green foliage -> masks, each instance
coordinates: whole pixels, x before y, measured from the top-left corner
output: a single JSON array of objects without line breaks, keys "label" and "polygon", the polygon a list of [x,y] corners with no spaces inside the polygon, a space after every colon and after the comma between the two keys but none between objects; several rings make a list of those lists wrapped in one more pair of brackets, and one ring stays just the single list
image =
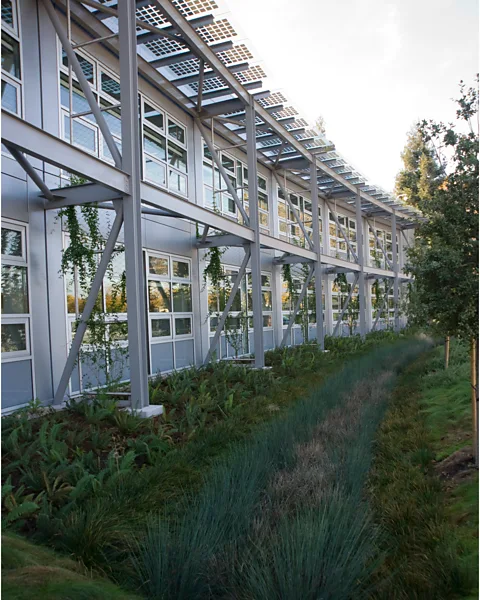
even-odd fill
[{"label": "green foliage", "polygon": [[[421,344],[404,343],[375,353],[353,363],[332,378],[324,387],[292,406],[283,418],[274,420],[260,429],[245,445],[238,446],[209,472],[200,491],[188,498],[188,508],[180,519],[169,521],[162,514],[150,524],[145,538],[140,538],[136,556],[137,577],[135,581],[147,598],[192,598],[253,597],[266,598],[285,597],[316,598],[320,596],[332,597],[333,590],[337,589],[340,597],[352,597],[362,584],[358,575],[368,573],[368,564],[372,557],[372,530],[366,528],[368,518],[360,501],[362,486],[370,460],[372,432],[383,410],[366,414],[359,424],[361,435],[360,446],[345,445],[346,457],[334,447],[330,448],[331,460],[338,462],[339,494],[345,493],[348,509],[337,511],[342,504],[336,501],[313,509],[309,506],[289,519],[274,522],[273,529],[259,537],[255,522],[263,516],[271,501],[265,494],[272,477],[280,470],[293,468],[298,445],[308,442],[329,411],[345,400],[357,384],[386,368],[397,369],[420,350]],[[291,558],[289,551],[296,554],[295,566],[304,569],[287,581],[286,564]],[[312,550],[319,550],[321,538],[327,545],[320,554],[311,554]],[[282,576],[286,587],[278,583]]]},{"label": "green foliage", "polygon": [[[119,320],[115,313],[126,312],[126,275],[124,271],[120,278],[112,284],[111,295],[108,299],[109,318],[104,312],[100,295],[89,318],[86,320],[88,336],[88,351],[80,350],[80,357],[92,365],[97,372],[104,374],[107,387],[111,387],[118,383],[122,369],[118,365],[125,362],[129,349],[115,340],[119,337],[125,337],[127,330],[127,323]],[[97,270],[97,255],[105,247],[106,238],[102,235],[99,218],[99,210],[95,204],[84,204],[79,207],[72,206],[61,209],[58,213],[58,218],[62,218],[65,228],[69,235],[69,245],[62,252],[61,271],[63,275],[76,275],[83,298],[87,297],[92,282]],[[124,252],[123,246],[117,245],[107,267],[107,274],[113,275],[113,260],[119,254]],[[71,175],[71,185],[81,185],[87,180]],[[81,310],[79,306],[75,328],[82,322]],[[79,219],[80,214],[86,226],[82,226]],[[96,382],[88,382],[94,387]]]},{"label": "green foliage", "polygon": [[[427,219],[417,227],[414,247],[408,251],[408,270],[415,278],[410,297],[410,316],[413,321],[422,325],[428,323],[442,335],[458,335],[467,338],[475,337],[478,332],[478,208],[478,132],[474,132],[471,120],[478,115],[478,90],[473,87],[467,89],[461,81],[456,125],[448,125],[425,120],[419,123],[404,153],[405,170],[401,172],[397,180],[397,191],[403,193],[409,202],[417,206]],[[468,133],[461,132],[466,128],[470,128]]]},{"label": "green foliage", "polygon": [[[372,598],[393,600],[408,598],[432,599],[462,597],[469,595],[478,584],[476,577],[478,562],[478,518],[476,523],[477,535],[472,523],[460,533],[459,526],[450,516],[453,507],[447,507],[446,497],[439,478],[433,469],[435,456],[442,456],[449,443],[448,438],[450,429],[455,420],[460,429],[463,417],[450,412],[450,390],[463,379],[460,367],[467,357],[454,343],[452,350],[452,370],[444,371],[440,347],[408,368],[393,396],[393,402],[380,429],[376,444],[376,455],[369,486],[378,525],[382,526],[383,534],[380,540],[384,558],[377,575],[377,582],[387,582],[378,589]],[[472,517],[478,513],[478,494],[471,499],[467,511]],[[462,511],[457,507],[457,517],[461,518]],[[468,403],[468,389],[463,401]],[[444,419],[445,413],[450,413],[448,420]]]}]

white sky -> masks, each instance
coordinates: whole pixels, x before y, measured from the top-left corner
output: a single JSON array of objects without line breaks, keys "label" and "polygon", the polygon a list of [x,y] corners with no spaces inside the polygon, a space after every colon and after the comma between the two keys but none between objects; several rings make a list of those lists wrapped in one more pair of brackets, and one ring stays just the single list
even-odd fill
[{"label": "white sky", "polygon": [[389,190],[393,190],[395,175],[401,167],[400,154],[405,144],[407,131],[418,118],[452,121],[455,115],[455,107],[451,99],[458,97],[458,83],[461,78],[470,84],[478,70],[478,5],[477,0],[309,0],[223,0],[223,5],[232,12],[232,24],[239,26],[256,58],[260,58],[268,76],[268,90],[283,90],[301,115],[313,124],[319,114],[325,118],[327,136],[335,144],[338,151],[372,182]]}]

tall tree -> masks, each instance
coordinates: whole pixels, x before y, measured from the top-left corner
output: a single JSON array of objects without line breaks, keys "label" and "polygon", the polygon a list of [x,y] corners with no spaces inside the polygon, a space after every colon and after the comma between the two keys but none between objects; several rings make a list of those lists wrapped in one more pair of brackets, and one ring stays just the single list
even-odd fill
[{"label": "tall tree", "polygon": [[[479,283],[478,268],[478,213],[479,209],[478,184],[479,171],[478,152],[478,75],[475,87],[467,88],[464,83],[460,82],[460,97],[457,101],[456,122],[448,125],[425,120],[419,123],[411,134],[403,155],[405,169],[397,176],[397,193],[403,194],[406,200],[420,209],[427,219],[417,227],[414,246],[409,252],[407,269],[413,277],[411,314],[417,322],[425,319],[440,333],[446,336],[454,335],[469,340],[472,346],[472,362],[476,363],[476,342],[478,334],[478,287]],[[474,448],[477,453],[477,401],[472,403],[474,415]],[[472,384],[476,387],[476,375]],[[471,374],[477,371],[476,365]]]}]

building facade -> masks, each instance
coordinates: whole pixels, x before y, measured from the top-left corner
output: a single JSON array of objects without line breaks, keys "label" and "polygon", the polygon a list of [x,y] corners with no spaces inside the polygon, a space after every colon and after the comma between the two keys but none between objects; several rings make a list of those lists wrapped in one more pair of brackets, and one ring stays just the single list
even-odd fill
[{"label": "building facade", "polygon": [[[327,335],[364,334],[373,328],[402,327],[401,296],[406,247],[412,242],[411,215],[391,209],[392,202],[369,197],[369,185],[355,177],[344,192],[349,176],[340,164],[333,179],[315,166],[318,206],[305,167],[280,154],[288,146],[283,131],[301,142],[313,138],[304,127],[289,128],[287,122],[278,136],[258,115],[277,114],[276,121],[289,120],[288,111],[272,93],[249,94],[248,87],[260,68],[244,65],[243,59],[250,56],[242,43],[224,51],[239,55],[221,59],[251,99],[257,125],[255,146],[248,151],[248,109],[236,110],[230,89],[221,97],[215,90],[215,60],[222,52],[211,53],[212,69],[189,76],[189,58],[174,46],[169,54],[153,54],[157,39],[178,43],[136,23],[138,82],[130,106],[125,95],[122,47],[128,35],[117,33],[116,16],[75,1],[52,5],[49,0],[2,0],[2,410],[13,410],[36,398],[46,405],[54,401],[92,282],[74,264],[67,269],[61,258],[73,242],[69,209],[88,237],[93,217],[105,246],[123,201],[123,222],[95,301],[97,312],[104,314],[104,335],[113,353],[107,365],[96,362],[88,328],[62,398],[104,384],[107,379],[130,380],[131,369],[144,367],[149,376],[204,363],[216,338],[215,358],[233,358],[282,345],[323,338],[316,322]],[[170,21],[163,2],[136,2],[136,15],[154,27],[170,31],[178,14],[185,39],[202,30],[202,40],[212,47],[226,42],[217,31],[229,26],[211,15],[215,2],[170,2]],[[218,120],[192,110],[192,98],[206,109],[216,105],[215,92],[225,105]],[[205,274],[213,255],[220,256],[224,277],[216,286]],[[58,36],[60,23],[84,76],[79,78]],[[144,327],[146,342],[138,359],[139,336],[133,347],[132,336]],[[130,121],[139,139],[127,136],[126,111],[138,116]],[[140,177],[125,167],[125,156],[132,155]],[[315,135],[308,151],[328,145]],[[92,259],[101,268],[103,246],[98,248]],[[128,263],[126,299],[119,296]],[[92,96],[103,117],[103,123],[92,113]],[[163,22],[146,12],[149,6],[163,16]],[[134,198],[133,213],[128,214],[127,198]],[[238,291],[229,304],[230,291],[238,284]],[[333,194],[322,184],[333,180]],[[124,162],[119,170],[115,147]],[[121,175],[126,173],[130,183],[123,185]],[[325,169],[336,160],[326,158]]]}]

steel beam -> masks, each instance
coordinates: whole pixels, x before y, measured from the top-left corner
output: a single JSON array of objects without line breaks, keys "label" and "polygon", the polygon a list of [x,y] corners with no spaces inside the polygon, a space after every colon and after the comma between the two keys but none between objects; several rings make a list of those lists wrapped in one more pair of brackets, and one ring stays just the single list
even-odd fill
[{"label": "steel beam", "polygon": [[247,157],[248,179],[249,207],[250,225],[254,234],[254,239],[250,246],[251,254],[252,296],[252,306],[253,314],[255,366],[258,368],[264,368],[263,321],[261,283],[260,237],[259,226],[257,161],[256,150],[255,115],[255,109],[252,98],[249,103],[245,108],[246,113],[247,137]]},{"label": "steel beam", "polygon": [[248,245],[248,242],[243,238],[230,234],[226,234],[220,235],[207,236],[203,239],[199,240],[195,245],[200,248],[221,247],[235,247]]},{"label": "steel beam", "polygon": [[358,261],[360,268],[358,283],[359,285],[359,318],[360,334],[363,340],[365,339],[366,331],[366,296],[365,283],[364,260],[364,225],[361,206],[361,197],[359,193],[357,193],[355,202],[356,214],[356,229],[357,245]]},{"label": "steel beam", "polygon": [[57,197],[53,194],[40,176],[35,169],[24,155],[13,147],[7,145],[7,148],[12,155],[26,173],[43,193],[44,197],[51,201],[57,200]]},{"label": "steel beam", "polygon": [[84,306],[72,344],[54,398],[54,405],[62,404],[73,369],[76,363],[88,322],[98,297],[99,292],[119,234],[123,221],[123,208],[122,203],[120,203],[98,267],[92,282],[90,290]]},{"label": "steel beam", "polygon": [[122,169],[130,175],[130,189],[123,199],[127,297],[128,336],[132,407],[138,409],[142,409],[149,405],[147,337],[146,329],[147,317],[144,297],[145,289],[141,227],[141,174],[140,137],[138,107],[138,76],[135,7],[134,2],[120,2],[118,13],[120,56],[120,89],[122,106],[121,117],[122,147]]},{"label": "steel beam", "polygon": [[314,249],[316,253],[316,259],[314,263],[316,314],[317,330],[317,341],[322,351],[324,350],[324,332],[323,315],[322,282],[323,278],[322,269],[321,244],[320,239],[319,214],[318,187],[317,182],[317,167],[314,159],[310,165],[310,187],[312,210],[312,225]]},{"label": "steel beam", "polygon": [[[196,58],[197,54],[190,50],[176,54],[159,59],[154,60],[148,63],[156,69],[174,64],[176,64]],[[213,54],[228,51],[233,47],[233,43],[230,41],[224,41],[208,46],[205,44]],[[182,38],[177,38],[177,41],[182,42]]]},{"label": "steel beam", "polygon": [[79,149],[60,139],[3,110],[2,111],[2,119],[1,138],[3,143],[37,159],[85,178],[122,193],[128,190],[129,178],[127,174],[84,151]]},{"label": "steel beam", "polygon": [[215,351],[222,331],[236,295],[238,291],[243,275],[244,276],[248,262],[250,258],[250,248],[245,248],[245,255],[241,265],[233,287],[231,291],[225,307],[220,317],[212,340],[210,344],[209,350],[205,359],[204,364],[209,362],[212,355]]},{"label": "steel beam", "polygon": [[[312,264],[309,269],[309,272],[303,284],[301,292],[297,300],[293,311],[290,317],[289,322],[287,328],[284,333],[280,347],[284,347],[290,333],[300,306],[306,294],[308,287],[313,276],[314,271],[314,267]],[[318,326],[318,320],[317,322],[317,328]]]}]

